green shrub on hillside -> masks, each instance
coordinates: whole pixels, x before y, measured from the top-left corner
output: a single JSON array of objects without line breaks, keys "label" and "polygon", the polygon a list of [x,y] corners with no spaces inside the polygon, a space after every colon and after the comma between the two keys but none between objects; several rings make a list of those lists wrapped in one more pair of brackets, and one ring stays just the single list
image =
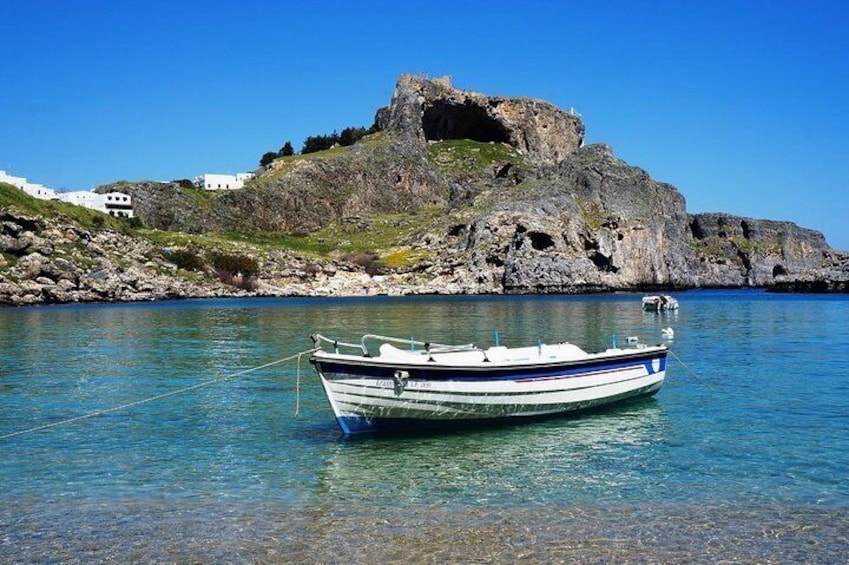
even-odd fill
[{"label": "green shrub on hillside", "polygon": [[377,255],[371,252],[353,252],[343,256],[343,260],[360,266],[364,268],[365,272],[371,276],[382,274],[386,270]]},{"label": "green shrub on hillside", "polygon": [[163,257],[168,261],[175,265],[180,269],[188,271],[202,271],[205,267],[205,262],[198,254],[188,249],[170,249],[166,248],[163,252]]},{"label": "green shrub on hillside", "polygon": [[[328,135],[316,135],[305,138],[301,151],[301,155],[305,155],[327,150],[337,145],[344,147],[353,145],[367,135],[374,133],[378,131],[375,124],[371,128],[359,127],[348,127],[344,129],[339,134],[335,131]],[[260,166],[265,167],[269,165],[275,160],[282,157],[289,157],[294,155],[294,149],[290,141],[286,141],[278,152],[270,151],[263,154],[259,162]]]},{"label": "green shrub on hillside", "polygon": [[286,141],[277,154],[282,157],[290,156],[294,155],[294,149],[290,141]]},{"label": "green shrub on hillside", "polygon": [[259,267],[257,261],[250,257],[238,255],[222,254],[215,253],[211,259],[212,264],[216,271],[218,278],[221,282],[247,290],[255,290],[257,286],[256,279],[259,272]]},{"label": "green shrub on hillside", "polygon": [[128,228],[132,230],[136,230],[143,229],[144,225],[141,219],[137,217],[128,218],[122,217],[120,219],[124,225]]},{"label": "green shrub on hillside", "polygon": [[212,255],[211,260],[212,265],[219,274],[235,276],[252,277],[256,276],[259,271],[259,266],[255,259],[246,256],[216,253]]},{"label": "green shrub on hillside", "polygon": [[194,182],[189,179],[176,179],[171,181],[171,183],[175,184],[182,188],[195,188],[196,186]]},{"label": "green shrub on hillside", "polygon": [[444,172],[455,174],[474,173],[499,165],[509,164],[511,166],[521,168],[526,166],[522,157],[514,148],[505,143],[490,143],[464,139],[458,140],[446,140],[430,144],[428,148],[429,160]]},{"label": "green shrub on hillside", "polygon": [[272,162],[279,157],[278,153],[274,152],[265,152],[260,159],[259,164],[261,167],[265,167],[272,163]]}]

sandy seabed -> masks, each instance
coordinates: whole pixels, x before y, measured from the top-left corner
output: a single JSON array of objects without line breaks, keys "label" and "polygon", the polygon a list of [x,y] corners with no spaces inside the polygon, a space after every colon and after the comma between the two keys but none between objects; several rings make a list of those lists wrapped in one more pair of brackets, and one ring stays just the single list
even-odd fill
[{"label": "sandy seabed", "polygon": [[4,563],[503,563],[844,563],[849,561],[849,507],[766,505],[762,506],[710,505],[671,503],[634,505],[454,506],[450,504],[380,507],[361,503],[292,507],[271,503],[247,503],[215,500],[81,502],[17,500],[0,508],[0,554]]}]

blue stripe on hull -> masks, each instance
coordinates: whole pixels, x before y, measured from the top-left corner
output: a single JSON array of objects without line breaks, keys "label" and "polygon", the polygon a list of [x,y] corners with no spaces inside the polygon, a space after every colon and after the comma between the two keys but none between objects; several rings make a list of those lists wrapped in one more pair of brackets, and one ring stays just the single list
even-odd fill
[{"label": "blue stripe on hull", "polygon": [[[520,366],[486,370],[480,370],[435,366],[431,368],[418,365],[379,365],[342,363],[326,360],[317,360],[313,361],[321,373],[331,380],[343,379],[353,377],[367,377],[381,379],[391,379],[397,369],[402,368],[408,371],[410,379],[436,381],[442,380],[467,381],[517,380],[536,379],[558,376],[580,376],[589,373],[621,369],[642,364],[650,375],[665,370],[666,364],[666,353],[648,357],[623,359],[616,362],[602,360],[589,363],[565,363],[561,366],[554,365],[537,367]],[[654,368],[653,362],[660,360],[659,368]]]},{"label": "blue stripe on hull", "polygon": [[407,418],[369,418],[354,416],[338,417],[337,421],[345,436],[351,436],[371,434],[390,434],[403,432],[436,430],[448,428],[457,429],[465,429],[475,427],[507,425],[589,413],[609,408],[613,405],[655,395],[660,389],[659,383],[636,390],[630,391],[621,395],[605,398],[565,411],[551,414],[528,416],[514,416],[497,418],[477,419],[429,419]]},{"label": "blue stripe on hull", "polygon": [[644,364],[648,374],[651,375],[656,373],[665,371],[667,358],[664,356],[659,358],[659,362],[658,367],[654,367],[654,362],[658,359],[652,359],[645,362]]}]

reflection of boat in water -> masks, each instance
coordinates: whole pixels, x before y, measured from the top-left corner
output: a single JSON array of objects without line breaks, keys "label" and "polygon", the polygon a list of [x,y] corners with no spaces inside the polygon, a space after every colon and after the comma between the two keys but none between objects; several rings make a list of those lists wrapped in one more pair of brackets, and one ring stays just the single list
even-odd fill
[{"label": "reflection of boat in water", "polygon": [[[327,343],[333,344],[334,352],[318,349],[311,357],[339,425],[346,435],[384,431],[415,430],[436,425],[464,426],[502,421],[515,422],[532,417],[557,415],[590,409],[632,398],[656,394],[664,381],[668,349],[664,345],[609,349],[589,354],[573,344],[564,343],[515,348],[497,346],[482,350],[473,345],[451,346],[370,335],[363,336],[359,344],[345,343],[314,335],[316,346]],[[378,354],[374,357],[366,344],[379,342]],[[360,350],[357,354],[339,353],[339,346]],[[410,344],[410,351],[396,348],[390,342]]]},{"label": "reflection of boat in water", "polygon": [[[548,419],[531,426],[504,425],[485,429],[455,429],[437,434],[418,434],[412,437],[377,437],[364,441],[344,441],[329,445],[323,465],[316,470],[317,488],[324,496],[346,501],[366,501],[370,505],[391,507],[399,501],[428,504],[496,502],[503,505],[512,501],[548,503],[573,496],[582,497],[620,485],[637,484],[657,479],[644,474],[657,466],[657,451],[650,447],[663,442],[671,433],[670,424],[662,403],[650,397],[635,400],[577,418]],[[628,465],[612,464],[613,461],[628,461]]]},{"label": "reflection of boat in water", "polygon": [[649,296],[642,297],[642,305],[644,310],[651,311],[658,311],[677,310],[679,307],[678,301],[674,297],[667,295],[653,295]]}]

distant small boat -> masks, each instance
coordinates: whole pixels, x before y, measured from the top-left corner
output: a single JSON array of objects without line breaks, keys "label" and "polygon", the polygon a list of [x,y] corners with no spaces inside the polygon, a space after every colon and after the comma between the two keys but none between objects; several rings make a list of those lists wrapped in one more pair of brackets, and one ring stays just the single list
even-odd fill
[{"label": "distant small boat", "polygon": [[[514,348],[499,346],[483,349],[472,345],[445,345],[371,335],[363,336],[360,343],[345,343],[316,334],[312,338],[317,349],[311,357],[339,426],[345,435],[420,429],[442,425],[456,428],[490,422],[516,422],[535,417],[558,415],[585,410],[637,397],[656,394],[664,381],[668,349],[665,345],[613,348],[590,354],[570,342]],[[358,350],[354,353],[339,353],[340,346]],[[323,345],[332,347],[333,351],[319,349]],[[402,350],[391,343],[408,346]]]},{"label": "distant small boat", "polygon": [[642,305],[644,310],[651,311],[676,310],[679,308],[678,302],[674,297],[667,295],[652,295],[650,296],[646,296],[642,298]]}]

